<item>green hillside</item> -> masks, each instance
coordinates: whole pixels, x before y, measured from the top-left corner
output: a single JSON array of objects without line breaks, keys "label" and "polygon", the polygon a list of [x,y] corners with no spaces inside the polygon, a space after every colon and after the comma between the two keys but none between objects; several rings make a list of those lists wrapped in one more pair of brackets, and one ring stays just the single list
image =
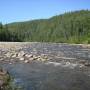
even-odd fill
[{"label": "green hillside", "polygon": [[4,25],[0,24],[0,41],[25,41],[46,42],[52,42],[73,43],[90,43],[90,11],[88,10],[80,10],[82,11],[78,11],[65,13],[64,14],[55,16],[49,19],[43,19],[30,21],[24,22],[18,22]]}]

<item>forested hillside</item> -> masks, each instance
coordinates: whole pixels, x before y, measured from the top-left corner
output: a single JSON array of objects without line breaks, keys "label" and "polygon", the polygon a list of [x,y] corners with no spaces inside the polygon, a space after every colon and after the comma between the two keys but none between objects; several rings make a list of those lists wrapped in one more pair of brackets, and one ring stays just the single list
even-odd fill
[{"label": "forested hillside", "polygon": [[49,19],[45,19],[29,21],[25,22],[18,22],[4,25],[0,24],[0,41],[25,41],[46,42],[52,42],[73,43],[90,43],[90,11],[88,10],[80,10],[82,11],[78,11],[65,13],[64,14],[55,16]]}]

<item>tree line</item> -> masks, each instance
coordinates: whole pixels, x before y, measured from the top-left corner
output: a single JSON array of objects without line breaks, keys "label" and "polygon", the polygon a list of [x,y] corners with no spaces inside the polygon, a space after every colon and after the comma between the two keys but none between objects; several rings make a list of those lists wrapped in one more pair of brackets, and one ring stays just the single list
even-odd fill
[{"label": "tree line", "polygon": [[29,41],[33,42],[31,41],[40,42],[51,42],[68,43],[90,43],[90,11],[88,10],[79,10],[81,11],[77,11],[65,13],[64,14],[55,16],[49,19],[43,19],[30,21],[24,22],[18,22],[4,25],[0,24],[0,41]]},{"label": "tree line", "polygon": [[12,32],[8,29],[8,25],[6,24],[7,25],[2,25],[2,23],[0,23],[0,41],[7,41],[11,42],[12,40],[12,42],[17,41],[22,41],[20,40],[19,40],[16,34],[17,33]]}]

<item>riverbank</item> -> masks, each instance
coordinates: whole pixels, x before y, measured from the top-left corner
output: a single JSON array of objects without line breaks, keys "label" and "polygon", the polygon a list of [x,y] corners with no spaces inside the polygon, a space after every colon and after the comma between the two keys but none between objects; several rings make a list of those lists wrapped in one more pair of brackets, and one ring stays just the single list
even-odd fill
[{"label": "riverbank", "polygon": [[[87,61],[83,59],[82,59],[78,61],[77,59],[79,59],[78,55],[80,54],[78,50],[77,49],[76,53],[71,52],[70,49],[71,48],[72,50],[72,47],[74,52],[75,48],[78,49],[80,49],[80,47],[83,52],[81,52],[82,55],[80,55],[81,57],[89,59],[89,54],[87,57],[83,57],[84,55],[85,54],[87,53],[90,48],[90,45],[88,44],[71,44],[61,43],[63,44],[59,43],[48,43],[32,42],[21,42],[23,43],[19,42],[0,42],[0,62],[9,62],[11,64],[15,62],[18,62],[29,63],[33,61],[46,62],[56,61],[56,60],[65,62],[66,64],[68,60],[69,64],[70,63],[74,62],[75,65],[75,63],[79,64],[77,65],[82,64],[86,66],[89,66],[89,61]],[[70,53],[74,54],[76,54],[76,57],[74,56],[75,57],[69,56],[66,55]],[[66,52],[68,52],[69,50],[69,53],[67,53],[64,52],[64,50],[66,48]],[[60,48],[63,49],[63,51],[61,50],[59,52],[58,47],[60,50]],[[52,50],[54,51],[50,51],[50,47]],[[55,49],[56,47],[57,51]],[[66,62],[65,60],[66,58]],[[67,50],[68,48],[68,51]],[[56,54],[58,55],[55,55]]]}]

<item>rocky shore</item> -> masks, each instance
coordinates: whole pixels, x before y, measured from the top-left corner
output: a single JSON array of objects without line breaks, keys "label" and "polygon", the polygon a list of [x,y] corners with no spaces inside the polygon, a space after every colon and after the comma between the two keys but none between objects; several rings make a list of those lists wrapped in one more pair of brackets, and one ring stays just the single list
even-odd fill
[{"label": "rocky shore", "polygon": [[29,62],[37,60],[38,61],[44,61],[42,62],[49,60],[47,56],[45,54],[37,55],[26,53],[23,51],[10,51],[8,52],[1,56],[4,56],[0,59],[4,60],[2,59],[6,58],[11,62],[18,61],[22,61],[26,63],[30,63]]},{"label": "rocky shore", "polygon": [[[45,62],[50,62],[48,63],[56,62],[56,61],[62,64],[63,65],[67,65],[65,66],[70,65],[74,65],[78,66],[77,65],[81,67],[86,66],[88,66],[86,67],[90,66],[90,62],[87,60],[82,60],[84,59],[77,60],[77,58],[65,57],[61,51],[58,55],[51,55],[50,53],[50,55],[46,53],[47,54],[43,53],[39,53],[41,54],[36,53],[39,51],[34,48],[33,47],[33,51],[28,52],[23,49],[28,48],[30,48],[29,45],[36,44],[38,43],[33,42],[35,43],[28,43],[30,42],[22,43],[18,43],[20,42],[12,43],[14,42],[9,43],[1,42],[0,45],[0,62],[9,62],[7,63],[12,64],[16,62],[30,63],[34,61]],[[83,45],[81,44],[77,45],[73,44],[70,46],[77,46],[83,48],[88,49],[90,48],[89,45]],[[42,49],[46,49],[48,48],[44,48]],[[67,45],[66,43],[65,45]]]}]

